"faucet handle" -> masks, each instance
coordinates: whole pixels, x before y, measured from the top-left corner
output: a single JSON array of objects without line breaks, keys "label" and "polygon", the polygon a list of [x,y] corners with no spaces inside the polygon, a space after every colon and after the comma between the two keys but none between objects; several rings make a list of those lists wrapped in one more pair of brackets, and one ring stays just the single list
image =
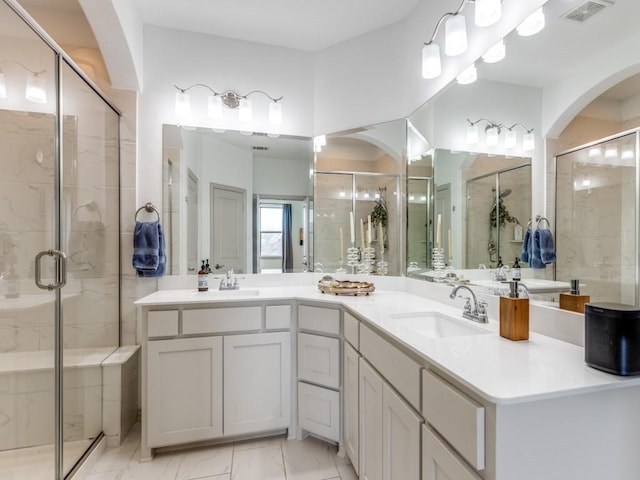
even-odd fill
[{"label": "faucet handle", "polygon": [[481,300],[478,303],[477,310],[478,318],[482,320],[486,320],[487,316],[487,312],[486,307],[488,302]]},{"label": "faucet handle", "polygon": [[471,300],[470,296],[465,296],[459,295],[459,298],[462,298],[466,300],[465,304],[463,308],[464,312],[469,313],[471,313],[472,309],[471,304]]}]

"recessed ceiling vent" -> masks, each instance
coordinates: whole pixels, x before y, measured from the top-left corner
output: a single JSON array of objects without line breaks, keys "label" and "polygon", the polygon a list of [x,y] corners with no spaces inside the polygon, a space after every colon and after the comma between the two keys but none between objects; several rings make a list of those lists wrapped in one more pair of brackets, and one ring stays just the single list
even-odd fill
[{"label": "recessed ceiling vent", "polygon": [[608,7],[613,5],[614,1],[602,0],[588,0],[570,11],[562,17],[562,18],[574,21],[580,23],[584,22],[596,14]]},{"label": "recessed ceiling vent", "polygon": [[268,147],[262,146],[252,146],[252,149],[255,151],[267,151],[268,149]]}]

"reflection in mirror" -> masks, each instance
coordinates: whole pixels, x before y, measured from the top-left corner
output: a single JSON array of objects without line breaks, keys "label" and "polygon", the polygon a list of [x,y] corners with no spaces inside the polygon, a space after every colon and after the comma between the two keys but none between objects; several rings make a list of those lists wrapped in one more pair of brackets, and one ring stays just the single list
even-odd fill
[{"label": "reflection in mirror", "polygon": [[523,232],[529,220],[531,209],[531,164],[529,159],[518,158],[436,149],[434,155],[434,219],[441,218],[441,245],[444,250],[445,264],[457,269],[493,268],[501,258],[505,264],[511,264],[521,253]]},{"label": "reflection in mirror", "polygon": [[[406,123],[404,119],[332,134],[326,136],[326,146],[316,153],[315,176],[314,256],[315,260],[314,271],[341,272],[341,268],[348,273],[366,272],[377,274],[399,275],[403,270],[404,254],[402,227],[402,183],[406,137]],[[373,256],[368,263],[362,253],[365,248]],[[353,248],[352,257],[348,259],[348,248]],[[353,228],[350,220],[353,212]]]},{"label": "reflection in mirror", "polygon": [[410,122],[408,122],[407,139],[407,220],[407,272],[431,268],[431,257],[430,253],[433,246],[433,239],[431,234],[433,213],[433,149],[425,139]]},{"label": "reflection in mirror", "polygon": [[[257,132],[217,131],[206,128],[184,128],[173,125],[163,125],[163,221],[166,234],[168,274],[196,274],[203,260],[208,260],[213,273],[222,272],[232,268],[239,273],[305,271],[312,253],[306,240],[311,237],[308,215],[312,207],[313,186],[311,178],[313,157],[311,138],[284,135],[273,137]],[[272,221],[274,214],[281,217],[282,222]]]},{"label": "reflection in mirror", "polygon": [[637,184],[637,147],[640,130],[631,133],[574,149],[556,157],[556,252],[557,256],[556,279],[567,282],[572,279],[579,279],[582,293],[590,296],[591,302],[611,302],[638,305],[638,290],[636,277],[638,261],[637,215],[638,209]]}]

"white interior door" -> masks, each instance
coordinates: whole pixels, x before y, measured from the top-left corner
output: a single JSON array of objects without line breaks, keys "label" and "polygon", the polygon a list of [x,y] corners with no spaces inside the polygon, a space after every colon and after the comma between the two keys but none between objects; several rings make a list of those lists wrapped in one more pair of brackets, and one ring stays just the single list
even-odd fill
[{"label": "white interior door", "polygon": [[246,191],[230,187],[211,184],[212,215],[211,248],[212,256],[210,264],[213,270],[226,271],[232,268],[237,273],[246,273],[246,210],[245,206]]}]

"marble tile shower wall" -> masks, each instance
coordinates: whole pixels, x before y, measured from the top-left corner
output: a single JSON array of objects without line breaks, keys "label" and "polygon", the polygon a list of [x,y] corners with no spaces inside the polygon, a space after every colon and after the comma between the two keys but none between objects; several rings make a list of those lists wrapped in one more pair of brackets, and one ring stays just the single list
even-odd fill
[{"label": "marble tile shower wall", "polygon": [[[581,167],[578,173],[570,161],[558,162],[556,219],[557,231],[557,250],[558,258],[556,274],[558,279],[567,281],[571,278],[579,278],[585,285],[585,293],[591,294],[592,301],[635,303],[635,251],[637,239],[635,201],[635,167],[605,167],[601,166]],[[581,183],[582,177],[589,177],[591,182],[589,188]]]},{"label": "marble tile shower wall", "polygon": [[[118,280],[118,252],[119,236],[118,211],[108,207],[117,204],[117,139],[106,140],[80,135],[75,118],[66,118],[64,147],[65,163],[64,211],[65,229],[70,232],[65,248],[69,258],[68,284],[64,290],[65,348],[116,346],[119,340],[117,284]],[[7,272],[12,268],[20,276],[20,296],[43,295],[53,300],[53,296],[38,290],[33,281],[35,253],[50,248],[53,243],[51,199],[53,195],[53,121],[52,115],[3,111],[0,115],[0,142],[6,150],[0,161],[0,168],[6,173],[0,181],[3,213],[0,228],[3,239],[2,271]],[[7,299],[0,318],[0,352],[53,350],[53,303],[41,305],[35,309],[13,308],[13,304],[26,299]],[[73,239],[78,233],[78,225],[95,225],[99,223],[105,227],[98,232],[93,231],[80,248]],[[47,261],[42,261],[45,268],[44,278],[51,278],[51,272],[47,272]],[[86,206],[90,201],[98,205],[92,211]]]}]

